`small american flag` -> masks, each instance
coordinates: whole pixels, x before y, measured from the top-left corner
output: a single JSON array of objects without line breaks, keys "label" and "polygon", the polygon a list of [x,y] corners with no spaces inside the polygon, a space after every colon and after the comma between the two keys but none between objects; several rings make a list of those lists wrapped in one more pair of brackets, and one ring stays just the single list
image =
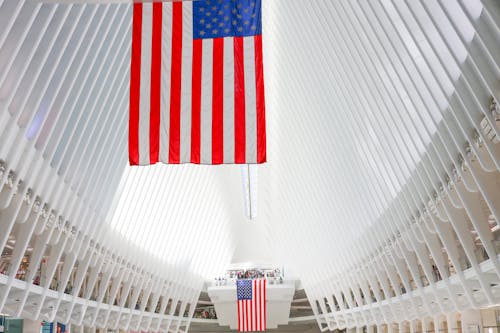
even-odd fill
[{"label": "small american flag", "polygon": [[265,331],[267,326],[266,319],[266,279],[256,279],[254,280],[237,280],[237,289],[238,325],[238,331]]},{"label": "small american flag", "polygon": [[266,141],[261,9],[261,0],[199,0],[167,2],[134,3],[133,17],[130,93],[129,142],[129,160],[131,165],[146,165],[161,162],[174,164],[181,163],[210,164],[245,164],[262,163],[266,161]]}]

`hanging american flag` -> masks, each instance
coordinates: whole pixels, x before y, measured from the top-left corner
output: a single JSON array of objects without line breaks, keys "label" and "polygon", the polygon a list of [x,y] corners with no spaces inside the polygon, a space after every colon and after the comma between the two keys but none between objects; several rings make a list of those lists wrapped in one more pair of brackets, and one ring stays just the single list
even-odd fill
[{"label": "hanging american flag", "polygon": [[267,326],[266,317],[266,279],[256,279],[254,280],[237,280],[237,294],[238,331],[265,331]]},{"label": "hanging american flag", "polygon": [[261,12],[261,0],[196,0],[198,1],[174,2],[134,3],[133,8],[133,17],[130,94],[129,143],[129,160],[131,165],[146,165],[160,162],[176,164],[181,163],[212,164],[234,163],[241,164],[262,163],[266,161],[266,141]]}]

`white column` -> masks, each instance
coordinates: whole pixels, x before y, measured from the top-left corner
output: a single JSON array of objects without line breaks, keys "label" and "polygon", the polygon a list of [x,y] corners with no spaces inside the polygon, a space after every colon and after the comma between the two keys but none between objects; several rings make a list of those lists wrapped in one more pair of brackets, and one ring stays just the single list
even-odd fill
[{"label": "white column", "polygon": [[461,318],[462,332],[465,333],[478,333],[482,332],[482,325],[481,314],[479,310],[468,310],[461,313]]},{"label": "white column", "polygon": [[422,331],[423,333],[426,332],[430,332],[431,329],[430,328],[431,320],[427,318],[423,318],[421,321],[422,325]]},{"label": "white column", "polygon": [[457,333],[458,331],[458,321],[457,314],[455,313],[449,313],[451,314],[447,314],[447,319],[446,317],[447,323],[447,327],[448,333]]},{"label": "white column", "polygon": [[399,332],[397,333],[407,333],[406,326],[404,321],[400,322],[399,322],[398,326]]},{"label": "white column", "polygon": [[443,329],[443,321],[440,316],[436,316],[434,319],[434,332],[437,333],[442,333]]},{"label": "white column", "polygon": [[418,330],[418,321],[416,320],[413,320],[409,321],[409,325],[410,327],[409,326],[410,333],[416,333]]}]

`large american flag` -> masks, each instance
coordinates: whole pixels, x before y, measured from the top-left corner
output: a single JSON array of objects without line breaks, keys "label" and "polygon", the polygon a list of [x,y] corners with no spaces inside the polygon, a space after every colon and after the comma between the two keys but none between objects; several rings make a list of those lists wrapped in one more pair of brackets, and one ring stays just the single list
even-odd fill
[{"label": "large american flag", "polygon": [[261,163],[266,162],[266,141],[261,12],[261,0],[198,0],[192,1],[137,3],[133,5],[132,47],[131,64],[129,136],[129,160],[131,165],[146,165],[160,162],[177,164],[182,163],[211,164],[234,163],[242,164]]},{"label": "large american flag", "polygon": [[265,331],[267,326],[266,319],[266,279],[255,279],[253,280],[237,280],[237,294],[238,331]]}]

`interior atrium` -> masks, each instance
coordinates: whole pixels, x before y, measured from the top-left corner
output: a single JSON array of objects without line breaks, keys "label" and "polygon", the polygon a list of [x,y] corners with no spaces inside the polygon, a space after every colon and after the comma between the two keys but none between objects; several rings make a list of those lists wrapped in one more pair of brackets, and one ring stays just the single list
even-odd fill
[{"label": "interior atrium", "polygon": [[[129,166],[128,152],[131,61],[134,0],[0,0],[0,332],[142,333],[228,332],[238,330],[237,280],[266,280],[267,330],[279,332],[406,333],[500,333],[500,0],[261,0],[267,143],[267,163],[246,165],[157,164],[149,166]],[[175,5],[166,0],[163,8]]]}]

